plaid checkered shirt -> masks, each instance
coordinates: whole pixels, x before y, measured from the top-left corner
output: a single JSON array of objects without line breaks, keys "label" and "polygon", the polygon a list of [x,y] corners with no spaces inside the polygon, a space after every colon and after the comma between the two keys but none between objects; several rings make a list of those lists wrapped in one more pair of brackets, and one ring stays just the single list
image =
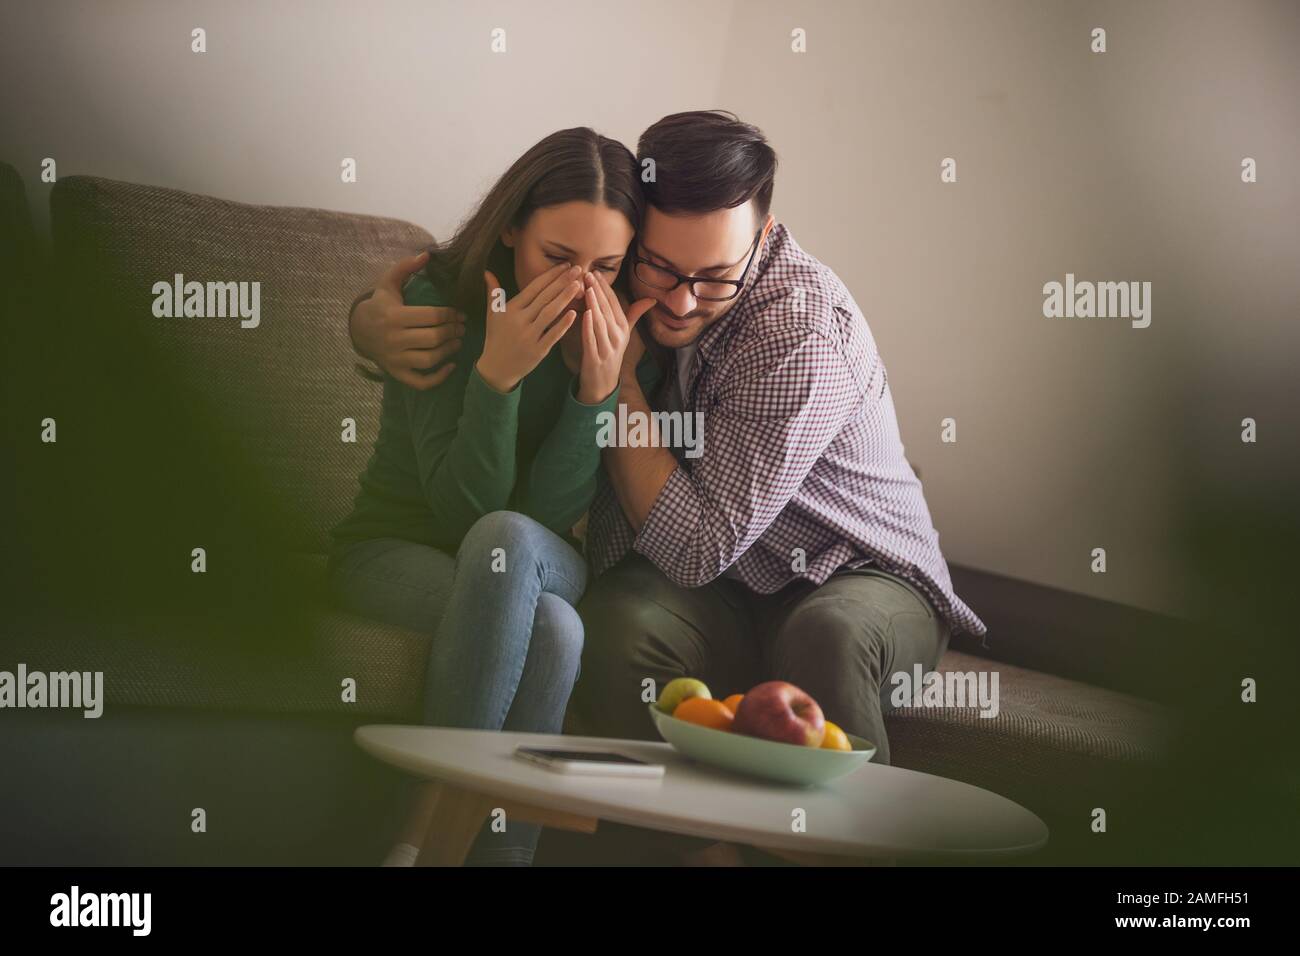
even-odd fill
[{"label": "plaid checkered shirt", "polygon": [[984,623],[955,595],[919,481],[905,457],[884,366],[867,323],[845,286],[830,269],[802,250],[783,225],[774,226],[741,301],[702,333],[683,388],[687,410],[703,412],[702,454],[694,459],[680,457],[638,535],[628,523],[604,471],[589,515],[586,548],[594,573],[601,574],[634,548],[682,587],[699,587],[725,573],[759,593],[772,593],[799,577],[821,584],[837,570],[870,564],[903,577],[925,594],[954,632],[987,633]]}]

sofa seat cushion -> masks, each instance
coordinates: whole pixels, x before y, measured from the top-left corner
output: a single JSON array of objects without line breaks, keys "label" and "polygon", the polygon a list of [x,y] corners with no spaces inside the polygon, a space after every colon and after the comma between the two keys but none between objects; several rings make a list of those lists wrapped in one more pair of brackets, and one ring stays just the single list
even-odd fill
[{"label": "sofa seat cushion", "polygon": [[[275,714],[352,715],[360,722],[419,723],[430,636],[342,612],[329,606],[317,581],[317,601],[292,620],[295,634],[276,647],[250,642],[246,631],[223,622],[159,616],[151,617],[85,619],[42,613],[15,620],[0,668],[12,671],[21,661],[29,672],[103,671],[106,717],[117,707],[136,706]],[[324,559],[315,555],[294,555],[290,560],[298,574],[318,576]],[[350,677],[356,684],[355,704],[344,701],[343,682]]]},{"label": "sofa seat cushion", "polygon": [[[276,651],[243,647],[221,624],[159,618],[138,620],[130,624],[80,621],[46,615],[16,622],[5,669],[22,662],[32,671],[104,671],[106,711],[128,705],[286,714],[350,714],[362,721],[419,723],[430,636],[334,610],[322,601],[305,613],[307,639]],[[1001,711],[993,718],[981,717],[977,707],[935,709],[920,707],[897,708],[885,717],[894,765],[966,781],[1011,796],[1025,797],[1039,787],[1056,787],[1110,768],[1159,760],[1173,732],[1174,717],[1161,706],[1135,697],[951,651],[941,661],[939,672],[998,669]],[[356,703],[343,702],[342,683],[347,677],[356,680]],[[565,732],[587,733],[570,709]]]},{"label": "sofa seat cushion", "polygon": [[1003,795],[1037,812],[1053,830],[1053,843],[1097,851],[1097,843],[1089,844],[1091,816],[1099,806],[1127,818],[1129,826],[1143,799],[1144,782],[1155,778],[1178,736],[1178,714],[1159,704],[1138,697],[950,650],[936,668],[940,673],[998,671],[1000,707],[996,717],[981,717],[978,707],[948,708],[902,707],[885,716],[893,765],[959,780]]},{"label": "sofa seat cushion", "polygon": [[1002,750],[1009,746],[1023,754],[1054,752],[1103,760],[1137,761],[1158,759],[1171,738],[1172,715],[1160,705],[1144,699],[1044,673],[950,650],[939,663],[939,674],[998,672],[1000,705],[995,717],[983,716],[977,706],[955,708],[899,707],[886,716],[892,751],[921,759],[923,753],[935,755],[945,751],[976,763],[992,749]]}]

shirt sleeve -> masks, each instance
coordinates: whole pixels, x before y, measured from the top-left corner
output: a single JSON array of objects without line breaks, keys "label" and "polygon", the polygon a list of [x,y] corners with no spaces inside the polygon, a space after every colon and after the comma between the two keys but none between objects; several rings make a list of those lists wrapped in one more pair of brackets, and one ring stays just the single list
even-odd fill
[{"label": "shirt sleeve", "polygon": [[580,402],[574,393],[576,385],[575,378],[568,388],[558,419],[534,457],[519,503],[523,512],[558,534],[567,535],[589,507],[595,493],[601,452],[597,440],[603,414],[614,415],[618,400],[618,388],[600,404],[588,405]]},{"label": "shirt sleeve", "polygon": [[[483,381],[472,361],[462,361],[447,381],[423,391],[392,381],[400,389],[410,431],[421,490],[431,514],[437,545],[452,552],[475,522],[485,514],[506,508],[515,482],[519,387],[503,395]],[[408,284],[403,295],[408,305],[444,305],[427,280]]]},{"label": "shirt sleeve", "polygon": [[671,473],[632,545],[681,587],[698,587],[718,577],[756,541],[783,510],[863,398],[855,377],[840,350],[822,332],[794,330],[754,340],[726,359],[725,378],[716,388],[717,401],[703,414],[703,452],[688,472],[680,466]]}]

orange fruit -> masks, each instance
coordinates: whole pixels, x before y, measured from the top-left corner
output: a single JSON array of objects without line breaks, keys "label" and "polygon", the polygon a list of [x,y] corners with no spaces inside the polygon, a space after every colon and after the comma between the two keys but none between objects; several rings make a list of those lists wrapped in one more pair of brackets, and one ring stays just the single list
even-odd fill
[{"label": "orange fruit", "polygon": [[678,719],[719,730],[729,731],[734,720],[734,715],[725,705],[723,701],[699,697],[692,697],[682,702],[674,711],[672,716]]},{"label": "orange fruit", "polygon": [[730,712],[734,715],[744,695],[742,694],[733,694],[723,700],[724,704]]},{"label": "orange fruit", "polygon": [[843,751],[852,751],[852,746],[845,733],[839,726],[829,721],[825,721],[825,735],[820,749],[829,749]]}]

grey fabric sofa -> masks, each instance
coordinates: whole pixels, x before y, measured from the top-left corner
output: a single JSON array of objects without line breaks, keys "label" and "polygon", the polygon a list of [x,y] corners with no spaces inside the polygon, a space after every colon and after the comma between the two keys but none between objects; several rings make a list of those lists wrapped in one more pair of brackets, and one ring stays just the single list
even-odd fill
[{"label": "grey fabric sofa", "polygon": [[[376,431],[381,387],[357,374],[343,320],[350,302],[389,262],[430,242],[429,233],[407,222],[309,209],[257,206],[87,176],[64,177],[51,191],[52,247],[34,240],[21,180],[6,166],[0,179],[14,284],[6,320],[14,391],[9,406],[18,526],[9,558],[24,567],[12,578],[0,668],[104,670],[106,677],[105,717],[28,712],[5,720],[0,759],[20,771],[0,808],[15,835],[0,852],[10,862],[374,864],[386,849],[399,776],[360,754],[351,741],[352,728],[370,722],[417,723],[428,638],[330,608],[322,587],[327,530],[348,509]],[[1098,859],[1084,844],[1089,806],[1136,788],[1177,726],[1173,713],[1147,699],[986,656],[998,647],[996,626],[987,648],[966,641],[950,649],[941,670],[999,670],[1002,712],[990,721],[971,710],[902,709],[888,719],[895,763],[1001,791],[1038,812],[1054,830],[1043,860]],[[197,280],[261,282],[260,326],[248,330],[230,318],[160,318],[153,315],[151,287],[178,274]],[[601,858],[578,838],[545,836],[538,861],[562,863]],[[190,574],[191,548],[204,546],[213,575]],[[47,415],[59,423],[56,446],[33,440]],[[999,611],[967,588],[962,596],[992,623]],[[191,831],[191,809],[207,811],[207,833]],[[357,683],[355,703],[339,691],[349,677]],[[355,421],[356,442],[340,439],[347,419]]]}]

